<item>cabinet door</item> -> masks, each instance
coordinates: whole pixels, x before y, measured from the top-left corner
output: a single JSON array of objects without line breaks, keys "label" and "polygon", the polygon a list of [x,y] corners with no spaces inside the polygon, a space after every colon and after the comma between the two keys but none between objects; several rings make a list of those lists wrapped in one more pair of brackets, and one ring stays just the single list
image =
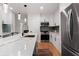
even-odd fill
[{"label": "cabinet door", "polygon": [[6,24],[12,24],[12,16],[13,18],[12,14],[14,14],[10,11],[9,10],[7,14],[4,13],[3,16],[3,23]]},{"label": "cabinet door", "polygon": [[50,35],[50,42],[53,43],[53,37],[51,32]]},{"label": "cabinet door", "polygon": [[54,34],[50,33],[50,42],[52,43],[56,43],[54,42],[56,38]]}]

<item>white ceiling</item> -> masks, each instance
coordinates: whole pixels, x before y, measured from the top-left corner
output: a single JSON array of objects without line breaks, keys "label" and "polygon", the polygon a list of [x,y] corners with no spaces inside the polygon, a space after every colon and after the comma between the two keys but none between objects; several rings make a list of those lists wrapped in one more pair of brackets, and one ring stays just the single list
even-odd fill
[{"label": "white ceiling", "polygon": [[[22,13],[26,14],[31,13],[41,13],[46,14],[56,12],[56,11],[59,7],[59,4],[58,3],[9,3],[9,6],[12,7],[14,12],[17,13],[19,12]],[[40,10],[40,6],[43,6],[44,8],[44,10]],[[26,4],[27,6],[25,9],[24,5]]]}]

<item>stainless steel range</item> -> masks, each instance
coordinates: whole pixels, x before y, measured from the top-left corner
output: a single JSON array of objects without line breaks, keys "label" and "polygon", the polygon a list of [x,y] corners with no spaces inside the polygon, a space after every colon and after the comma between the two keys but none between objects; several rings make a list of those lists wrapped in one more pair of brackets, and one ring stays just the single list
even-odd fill
[{"label": "stainless steel range", "polygon": [[40,27],[41,37],[41,41],[49,41],[49,22],[42,22]]}]

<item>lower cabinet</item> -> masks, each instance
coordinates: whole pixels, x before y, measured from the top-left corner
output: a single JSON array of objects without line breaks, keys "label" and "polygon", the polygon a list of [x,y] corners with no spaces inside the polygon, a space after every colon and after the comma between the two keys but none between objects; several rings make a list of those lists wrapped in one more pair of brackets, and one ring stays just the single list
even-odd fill
[{"label": "lower cabinet", "polygon": [[61,41],[59,33],[55,33],[53,32],[51,33],[50,34],[50,41],[61,53]]}]

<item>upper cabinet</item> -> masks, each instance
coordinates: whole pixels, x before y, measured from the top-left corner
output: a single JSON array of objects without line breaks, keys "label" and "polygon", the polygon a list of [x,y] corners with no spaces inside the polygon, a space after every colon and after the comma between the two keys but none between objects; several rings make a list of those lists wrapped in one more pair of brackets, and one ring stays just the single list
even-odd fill
[{"label": "upper cabinet", "polygon": [[52,13],[52,17],[50,14],[50,20],[49,18],[50,25],[48,26],[59,26],[60,24],[60,19],[59,10],[57,10],[53,15]]},{"label": "upper cabinet", "polygon": [[47,15],[41,15],[40,18],[41,22],[49,22],[49,16]]},{"label": "upper cabinet", "polygon": [[2,4],[0,7],[0,19],[1,19],[3,24],[12,24],[12,16],[13,12],[8,8],[7,13],[4,12],[4,9]]},{"label": "upper cabinet", "polygon": [[57,11],[53,14],[44,15],[40,17],[41,22],[49,22],[49,26],[56,26],[57,24],[57,27],[60,23],[59,19],[60,21],[59,14],[59,10]]},{"label": "upper cabinet", "polygon": [[[8,25],[6,24],[10,25],[11,29],[11,31],[13,31],[14,33],[15,29],[15,13],[11,12],[13,11],[9,9],[9,7],[7,13],[4,12],[3,5],[0,5],[0,33],[2,33],[4,23],[5,24]],[[5,27],[5,26],[4,25],[4,27]]]},{"label": "upper cabinet", "polygon": [[59,10],[57,10],[54,15],[54,24],[55,26],[59,26],[60,24],[60,17]]},{"label": "upper cabinet", "polygon": [[6,15],[4,12],[3,15],[4,13],[3,18],[3,24],[12,24],[12,13],[9,9]]}]

